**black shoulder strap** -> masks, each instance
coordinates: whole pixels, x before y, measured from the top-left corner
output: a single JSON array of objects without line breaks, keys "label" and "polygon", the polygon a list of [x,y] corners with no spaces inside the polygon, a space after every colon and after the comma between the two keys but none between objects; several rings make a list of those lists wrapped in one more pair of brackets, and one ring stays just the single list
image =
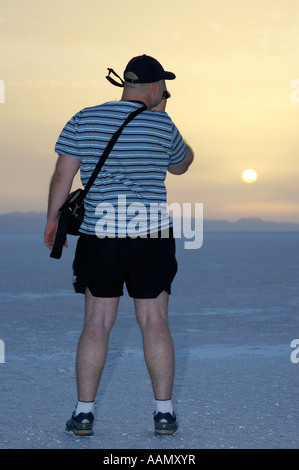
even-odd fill
[{"label": "black shoulder strap", "polygon": [[81,203],[94,182],[101,169],[105,162],[108,156],[120,135],[125,126],[139,114],[147,108],[145,104],[131,113],[129,115],[119,129],[115,132],[99,160],[92,174],[80,196],[78,199],[78,203]]}]

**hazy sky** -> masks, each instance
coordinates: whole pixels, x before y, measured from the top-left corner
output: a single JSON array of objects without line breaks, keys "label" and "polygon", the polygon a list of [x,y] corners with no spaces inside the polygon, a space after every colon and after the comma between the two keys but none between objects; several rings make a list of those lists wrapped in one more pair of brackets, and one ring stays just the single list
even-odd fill
[{"label": "hazy sky", "polygon": [[[166,69],[175,72],[178,78],[168,84],[172,96],[168,103],[167,111],[195,152],[196,159],[187,175],[167,177],[169,202],[202,202],[205,218],[236,220],[242,217],[260,217],[266,220],[299,222],[298,164],[299,138],[299,79],[295,89],[291,85],[299,76],[299,0],[151,0],[106,0],[0,0],[0,148],[1,152],[0,213],[15,211],[46,211],[48,187],[56,159],[54,147],[60,131],[70,117],[84,107],[120,98],[121,90],[110,85],[105,78],[107,67],[112,67],[121,75],[131,57],[144,53],[156,57]],[[259,176],[254,184],[245,184],[240,176],[246,168],[253,168]]]}]

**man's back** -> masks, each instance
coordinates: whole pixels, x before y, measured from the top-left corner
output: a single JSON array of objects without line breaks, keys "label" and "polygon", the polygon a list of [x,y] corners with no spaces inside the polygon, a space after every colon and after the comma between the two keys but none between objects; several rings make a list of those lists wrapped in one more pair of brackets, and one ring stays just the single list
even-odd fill
[{"label": "man's back", "polygon": [[[125,211],[131,204],[142,204],[146,212],[143,219],[143,228],[138,230],[140,235],[150,232],[153,227],[157,230],[164,228],[154,222],[150,223],[150,208],[151,204],[157,205],[166,204],[166,195],[165,180],[168,166],[181,163],[186,155],[186,147],[179,132],[167,113],[145,110],[127,125],[120,136],[95,182],[85,199],[85,218],[80,230],[82,233],[93,234],[101,212],[97,208],[99,204],[103,208],[105,204],[112,205],[114,210],[113,216],[116,223],[116,233],[125,234],[134,214],[127,214],[125,219],[119,209],[121,200],[123,206],[121,212]],[[119,101],[105,103],[100,105],[84,109],[78,113],[67,123],[60,136],[56,145],[56,152],[81,159],[81,182],[85,186],[98,160],[112,136],[129,114],[142,105],[138,102]],[[109,227],[109,218],[106,213],[106,221]]]}]

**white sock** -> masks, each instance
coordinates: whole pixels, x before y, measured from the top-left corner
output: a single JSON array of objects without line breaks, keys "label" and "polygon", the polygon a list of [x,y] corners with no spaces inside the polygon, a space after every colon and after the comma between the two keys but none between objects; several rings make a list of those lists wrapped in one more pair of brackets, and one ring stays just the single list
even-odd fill
[{"label": "white sock", "polygon": [[76,416],[81,413],[88,413],[90,412],[94,414],[94,408],[95,402],[88,402],[78,401],[76,407],[74,414]]},{"label": "white sock", "polygon": [[169,414],[173,415],[173,408],[172,401],[171,399],[169,400],[156,400],[156,414],[160,412],[163,413],[171,413]]}]

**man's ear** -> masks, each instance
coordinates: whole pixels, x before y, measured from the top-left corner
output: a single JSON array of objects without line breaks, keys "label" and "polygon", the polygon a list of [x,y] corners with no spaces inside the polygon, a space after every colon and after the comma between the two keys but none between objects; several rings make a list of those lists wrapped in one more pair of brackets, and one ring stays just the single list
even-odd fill
[{"label": "man's ear", "polygon": [[151,87],[150,92],[151,103],[152,103],[151,107],[155,107],[156,106],[160,103],[161,99],[159,96],[159,82],[154,82]]},{"label": "man's ear", "polygon": [[159,82],[153,82],[152,85],[152,87],[156,92]]}]

